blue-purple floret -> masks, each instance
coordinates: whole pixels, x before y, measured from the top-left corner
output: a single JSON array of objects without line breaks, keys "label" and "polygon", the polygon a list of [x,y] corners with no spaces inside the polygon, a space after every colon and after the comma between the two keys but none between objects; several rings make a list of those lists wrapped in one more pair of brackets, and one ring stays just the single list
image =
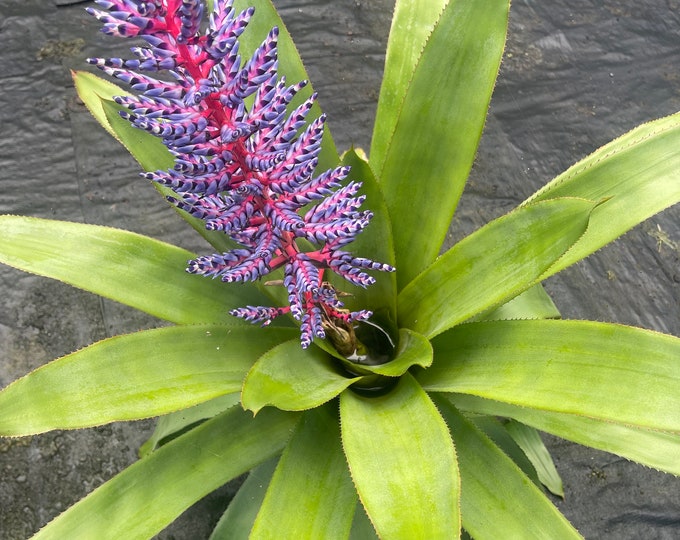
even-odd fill
[{"label": "blue-purple floret", "polygon": [[[316,338],[325,338],[324,324],[336,320],[349,323],[370,318],[370,311],[345,311],[335,289],[324,280],[324,272],[331,271],[364,288],[376,280],[363,270],[393,271],[393,267],[341,251],[369,224],[372,212],[359,209],[365,197],[358,195],[362,183],[352,181],[342,187],[350,168],[340,167],[315,175],[326,120],[324,114],[308,122],[316,93],[289,111],[292,100],[306,85],[305,81],[290,85],[277,72],[278,29],[274,27],[249,59],[241,59],[238,40],[254,13],[253,7],[236,14],[231,0],[214,0],[214,8],[205,25],[203,0],[95,0],[102,9],[86,8],[103,23],[103,33],[115,36],[142,38],[144,46],[131,47],[134,59],[89,59],[90,63],[130,86],[138,95],[116,97],[116,102],[125,108],[121,115],[137,127],[159,137],[175,158],[174,168],[143,173],[144,177],[172,189],[176,195],[167,199],[180,209],[205,222],[207,230],[222,231],[240,246],[230,251],[189,260],[187,271],[231,282],[251,282],[282,267],[289,307],[248,306],[231,310],[230,314],[266,326],[276,317],[289,312],[301,324],[301,344],[305,348]],[[298,238],[312,243],[315,249],[303,253],[297,243]]]}]

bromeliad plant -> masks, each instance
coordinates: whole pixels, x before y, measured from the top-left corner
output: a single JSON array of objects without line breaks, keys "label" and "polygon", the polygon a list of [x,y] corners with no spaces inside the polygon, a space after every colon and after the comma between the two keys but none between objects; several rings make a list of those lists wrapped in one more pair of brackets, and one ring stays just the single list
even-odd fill
[{"label": "bromeliad plant", "polygon": [[680,475],[680,338],[608,323],[562,320],[540,282],[602,247],[638,223],[680,200],[680,115],[642,125],[573,166],[511,212],[476,231],[440,256],[440,248],[473,161],[504,47],[509,0],[397,1],[369,159],[352,150],[338,157],[289,36],[269,1],[255,2],[257,10],[230,0],[99,0],[101,9],[90,9],[109,35],[140,38],[132,59],[95,59],[90,62],[132,87],[133,94],[87,72],[73,74],[79,95],[102,125],[134,155],[156,186],[219,253],[201,257],[143,236],[109,228],[13,216],[0,217],[0,260],[17,268],[55,278],[143,310],[175,325],[111,338],[43,366],[0,392],[0,434],[11,437],[161,416],[138,461],[48,524],[37,538],[133,538],[153,536],[197,500],[229,480],[252,469],[211,538],[455,538],[465,529],[473,538],[576,538],[580,536],[542,492],[541,483],[558,494],[562,488],[536,430],[541,430]]}]

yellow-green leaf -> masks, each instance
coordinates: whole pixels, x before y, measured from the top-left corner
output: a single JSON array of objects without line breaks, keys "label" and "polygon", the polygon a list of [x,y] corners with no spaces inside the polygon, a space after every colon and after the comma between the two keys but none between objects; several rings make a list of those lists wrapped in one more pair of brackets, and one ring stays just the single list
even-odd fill
[{"label": "yellow-green leaf", "polygon": [[[359,195],[367,197],[361,208],[370,210],[373,216],[367,228],[360,233],[351,245],[352,256],[365,257],[380,263],[395,264],[391,225],[383,194],[372,170],[364,159],[353,149],[342,155],[341,163],[352,167],[347,179],[363,183]],[[369,309],[383,321],[396,325],[396,278],[394,272],[370,272],[377,282],[367,288],[349,286],[345,280],[339,277],[331,281],[340,289],[352,294],[343,300],[349,310]]]},{"label": "yellow-green leaf", "polygon": [[[481,134],[504,47],[509,6],[509,0],[455,0],[447,3],[426,43],[401,106],[386,113],[398,116],[396,121],[376,124],[375,131],[387,131],[386,135],[376,135],[376,139],[389,141],[382,166],[372,159],[371,163],[382,186],[393,227],[398,287],[402,289],[437,257],[472,164]],[[420,46],[416,40],[410,46]]]},{"label": "yellow-green leaf", "polygon": [[265,330],[258,328],[201,325],[160,328],[107,339],[79,351],[50,362],[11,384],[0,392],[0,435],[21,436],[57,429],[73,429],[120,421],[148,418],[190,407],[222,395],[239,391],[246,373],[260,354],[297,332],[292,329],[273,328]]},{"label": "yellow-green leaf", "polygon": [[300,539],[347,538],[357,502],[357,495],[351,480],[341,445],[337,402],[304,412],[282,455],[252,529],[251,539],[268,539],[275,536],[279,538]]},{"label": "yellow-green leaf", "polygon": [[549,452],[536,429],[515,420],[511,420],[505,425],[506,429],[521,448],[533,465],[542,484],[552,493],[564,498],[563,484]]},{"label": "yellow-green leaf", "polygon": [[544,273],[578,240],[587,228],[590,215],[595,203],[582,199],[565,198],[542,202],[512,212],[489,223],[454,246],[401,291],[398,298],[399,326],[410,328],[430,338],[445,330],[493,307],[504,303],[536,284]]},{"label": "yellow-green leaf", "polygon": [[581,416],[534,409],[482,398],[467,394],[448,394],[447,397],[461,410],[477,413],[497,415],[515,419],[533,427],[571,441],[615,454],[651,467],[680,476],[680,434],[649,430]]},{"label": "yellow-green leaf", "polygon": [[518,466],[446,400],[441,397],[435,397],[435,402],[450,427],[457,450],[460,466],[462,498],[461,505],[463,525],[473,538],[486,539],[518,538],[523,540],[568,539],[578,539],[582,538],[569,522],[554,506],[531,480],[525,476]]},{"label": "yellow-green leaf", "polygon": [[201,276],[188,274],[185,270],[188,260],[196,256],[191,252],[135,233],[106,227],[20,216],[0,216],[0,262],[28,272],[52,278],[130,306],[165,320],[177,323],[211,323],[244,324],[228,314],[229,309],[246,305],[267,305],[268,299],[251,284],[227,284]]},{"label": "yellow-green leaf", "polygon": [[281,344],[262,355],[249,371],[243,385],[242,396],[243,407],[256,413],[266,405],[271,405],[284,410],[299,411],[316,407],[332,399],[354,382],[358,381],[360,377],[350,377],[340,372],[335,360],[324,351],[314,346],[305,350],[300,347],[299,339],[294,339]]},{"label": "yellow-green leaf", "polygon": [[277,456],[263,463],[251,471],[232,500],[213,531],[209,540],[248,540],[256,517],[263,500],[279,459]]},{"label": "yellow-green leaf", "polygon": [[399,334],[399,343],[394,359],[384,364],[372,365],[361,365],[362,370],[381,375],[391,377],[399,377],[413,366],[427,367],[431,365],[432,361],[432,348],[430,342],[423,336],[407,329],[400,329]]},{"label": "yellow-green leaf", "polygon": [[78,96],[83,102],[94,118],[98,121],[101,126],[105,128],[110,135],[120,141],[115,130],[111,126],[103,107],[102,99],[106,99],[110,100],[115,96],[131,96],[130,92],[123,89],[119,86],[94,74],[83,71],[72,71],[71,73]]},{"label": "yellow-green leaf", "polygon": [[680,201],[680,112],[671,116],[641,125],[619,138],[607,144],[557,177],[522,204],[564,196],[584,197],[595,200],[609,199],[594,210],[588,230],[584,236],[565,257],[550,270],[551,275],[594,252],[646,219]]},{"label": "yellow-green leaf", "polygon": [[418,378],[425,388],[432,391],[459,392],[540,410],[578,415],[643,428],[680,432],[680,338],[622,325],[584,321],[527,320],[471,323],[459,326],[433,340],[435,359],[431,367],[419,373]]},{"label": "yellow-green leaf", "polygon": [[390,392],[376,396],[362,395],[349,391],[341,393],[340,404],[342,440],[350,470],[360,498],[380,538],[400,540],[458,538],[460,529],[459,497],[460,488],[456,455],[447,426],[429,397],[409,374],[405,374]]},{"label": "yellow-green leaf", "polygon": [[34,536],[34,540],[53,539],[86,540],[119,540],[123,538],[152,538],[195,502],[233,478],[279,453],[286,443],[298,419],[298,415],[272,409],[264,411],[255,418],[249,413],[237,407],[233,407],[132,465],[98,488],[56,518]]},{"label": "yellow-green leaf", "polygon": [[240,405],[240,396],[237,392],[220,396],[193,406],[160,416],[157,421],[153,434],[140,448],[138,452],[139,457],[144,457],[175,438],[199,425],[206,420],[211,418],[233,406]]},{"label": "yellow-green leaf", "polygon": [[398,118],[397,112],[401,108],[416,68],[421,59],[426,43],[435,27],[439,22],[442,12],[449,0],[396,0],[387,46],[384,70],[370,151],[371,162],[378,170],[382,169],[386,152]]},{"label": "yellow-green leaf", "polygon": [[499,307],[479,315],[475,320],[497,320],[520,319],[557,319],[561,318],[561,314],[548,294],[540,283],[530,288]]}]

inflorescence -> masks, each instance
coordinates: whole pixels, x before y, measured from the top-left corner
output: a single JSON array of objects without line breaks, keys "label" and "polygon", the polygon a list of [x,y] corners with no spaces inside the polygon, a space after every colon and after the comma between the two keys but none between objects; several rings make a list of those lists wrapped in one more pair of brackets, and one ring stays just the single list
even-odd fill
[{"label": "inflorescence", "polygon": [[[247,62],[241,59],[238,40],[254,13],[253,7],[236,14],[231,0],[215,0],[207,24],[203,25],[204,0],[95,0],[103,9],[86,8],[88,12],[103,23],[103,33],[115,36],[142,38],[146,46],[130,48],[136,59],[88,59],[90,63],[131,86],[140,95],[115,97],[115,101],[126,109],[120,113],[135,126],[159,137],[175,158],[174,169],[143,173],[144,177],[171,188],[177,195],[167,199],[179,208],[204,221],[208,230],[222,231],[239,245],[235,249],[190,260],[186,271],[232,282],[254,281],[282,266],[289,307],[249,306],[231,310],[231,314],[266,326],[278,315],[289,313],[301,323],[301,345],[306,349],[315,337],[324,338],[328,323],[350,323],[371,317],[370,310],[346,311],[335,289],[323,279],[326,269],[363,288],[376,281],[363,270],[393,271],[392,266],[357,257],[343,250],[370,221],[372,212],[359,209],[365,197],[357,196],[361,183],[351,181],[342,187],[350,168],[341,166],[314,176],[320,152],[325,120],[324,114],[307,124],[305,120],[316,99],[315,94],[288,113],[289,104],[307,82],[288,85],[284,77],[277,74],[277,46],[278,30],[275,26]],[[296,240],[306,239],[316,250],[303,252]],[[161,80],[140,72],[167,72],[171,76]]]}]

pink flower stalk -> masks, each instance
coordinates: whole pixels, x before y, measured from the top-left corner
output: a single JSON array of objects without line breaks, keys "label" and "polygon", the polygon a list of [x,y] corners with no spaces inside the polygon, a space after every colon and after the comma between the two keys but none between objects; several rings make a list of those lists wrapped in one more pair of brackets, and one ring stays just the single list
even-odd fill
[{"label": "pink flower stalk", "polygon": [[[230,314],[267,325],[278,315],[289,313],[301,323],[301,346],[306,349],[314,338],[325,338],[328,325],[348,325],[371,316],[370,310],[346,311],[335,289],[323,279],[327,269],[364,288],[376,281],[363,270],[393,271],[392,266],[357,257],[343,250],[369,222],[373,213],[359,210],[365,197],[356,195],[362,184],[353,181],[341,186],[350,169],[342,166],[314,176],[323,137],[325,115],[305,125],[305,120],[317,96],[313,95],[289,113],[287,108],[306,80],[290,86],[277,73],[277,27],[273,29],[247,62],[241,59],[238,40],[255,11],[252,7],[236,15],[231,0],[214,0],[214,10],[203,25],[204,4],[203,0],[95,0],[103,9],[86,8],[88,12],[104,23],[102,31],[108,35],[142,38],[146,46],[131,48],[136,59],[88,59],[90,63],[130,85],[140,95],[116,97],[116,102],[128,109],[121,114],[135,126],[159,137],[175,158],[174,169],[146,173],[142,176],[171,188],[178,196],[167,198],[177,207],[206,222],[206,229],[222,231],[239,245],[230,251],[189,260],[187,271],[231,282],[253,281],[282,266],[289,305],[284,307],[249,306],[232,310]],[[317,249],[304,252],[296,240],[305,239]],[[171,76],[161,79],[140,73],[166,71]]]}]

